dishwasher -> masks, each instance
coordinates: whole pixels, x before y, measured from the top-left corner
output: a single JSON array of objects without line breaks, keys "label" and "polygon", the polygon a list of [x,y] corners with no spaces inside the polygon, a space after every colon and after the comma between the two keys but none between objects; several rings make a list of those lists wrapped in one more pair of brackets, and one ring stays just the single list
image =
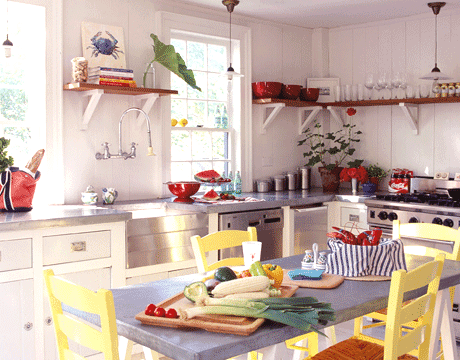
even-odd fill
[{"label": "dishwasher", "polygon": [[294,255],[304,254],[306,249],[312,249],[312,244],[317,243],[319,250],[328,250],[327,243],[327,206],[321,203],[317,203],[306,206],[293,207],[290,209],[294,210],[294,232],[295,236],[294,245]]},{"label": "dishwasher", "polygon": [[[219,214],[219,231],[224,230],[247,230],[248,227],[255,227],[257,231],[257,237],[258,241],[262,242],[261,257],[261,261],[282,257],[283,237],[283,232],[284,220],[282,208],[229,213]],[[219,250],[219,260],[231,257],[243,257],[242,248],[241,246]]]}]

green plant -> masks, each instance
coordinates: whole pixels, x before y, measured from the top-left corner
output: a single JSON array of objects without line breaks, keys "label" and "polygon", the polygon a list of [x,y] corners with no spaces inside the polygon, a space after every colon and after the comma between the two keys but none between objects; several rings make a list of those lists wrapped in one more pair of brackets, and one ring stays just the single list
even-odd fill
[{"label": "green plant", "polygon": [[368,177],[371,178],[376,178],[380,181],[385,177],[387,176],[390,170],[385,170],[377,164],[372,164],[368,166],[365,166],[365,168],[368,173]]},{"label": "green plant", "polygon": [[[310,150],[302,154],[308,161],[305,165],[311,167],[319,163],[328,170],[332,170],[342,164],[346,159],[354,154],[355,150],[353,144],[361,141],[358,137],[362,132],[355,129],[356,125],[346,124],[338,131],[322,134],[320,123],[316,123],[312,129],[308,128],[304,131],[305,139],[298,141],[298,147],[306,144],[310,146]],[[348,167],[356,168],[360,166],[364,160],[356,160],[358,159],[347,162]]]},{"label": "green plant", "polygon": [[0,173],[7,169],[8,167],[13,165],[14,164],[14,160],[11,156],[7,156],[7,151],[5,150],[9,145],[10,144],[10,140],[3,137],[1,137],[0,140]]},{"label": "green plant", "polygon": [[155,34],[150,35],[154,42],[153,48],[154,52],[154,58],[149,64],[149,65],[144,73],[143,80],[143,84],[145,88],[147,74],[149,66],[155,61],[159,63],[178,76],[186,82],[190,86],[194,89],[201,91],[201,88],[197,86],[194,75],[192,70],[188,69],[184,61],[179,53],[176,53],[175,49],[173,45],[167,45],[161,42]]}]

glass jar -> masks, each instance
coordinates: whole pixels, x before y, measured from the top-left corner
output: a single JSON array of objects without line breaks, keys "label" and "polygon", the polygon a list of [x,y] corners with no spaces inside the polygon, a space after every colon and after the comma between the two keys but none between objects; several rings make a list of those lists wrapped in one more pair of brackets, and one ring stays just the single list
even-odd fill
[{"label": "glass jar", "polygon": [[458,97],[460,97],[460,83],[456,83],[455,88],[455,95]]},{"label": "glass jar", "polygon": [[72,66],[72,78],[73,82],[86,82],[88,78],[88,60],[87,60],[83,57],[76,57],[71,60]]},{"label": "glass jar", "polygon": [[155,70],[152,63],[147,63],[146,65],[146,69],[144,73],[143,80],[143,84],[144,88],[154,89],[155,87]]},{"label": "glass jar", "polygon": [[455,83],[450,83],[448,87],[448,97],[454,97],[455,95],[456,90],[455,87]]},{"label": "glass jar", "polygon": [[436,83],[434,87],[433,88],[433,93],[434,93],[436,98],[441,97],[441,84]]},{"label": "glass jar", "polygon": [[441,85],[441,97],[443,97],[443,98],[448,96],[448,84],[445,83]]}]

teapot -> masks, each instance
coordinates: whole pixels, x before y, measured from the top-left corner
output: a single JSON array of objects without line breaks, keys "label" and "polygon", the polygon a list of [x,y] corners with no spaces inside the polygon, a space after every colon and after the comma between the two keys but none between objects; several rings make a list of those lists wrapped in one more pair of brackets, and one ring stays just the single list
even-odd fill
[{"label": "teapot", "polygon": [[114,203],[114,202],[118,196],[118,192],[113,188],[103,188],[102,190],[102,194],[103,204],[109,205]]},{"label": "teapot", "polygon": [[81,193],[81,199],[84,205],[95,205],[97,202],[98,198],[97,194],[94,190],[93,186],[89,185],[86,189],[86,191]]}]

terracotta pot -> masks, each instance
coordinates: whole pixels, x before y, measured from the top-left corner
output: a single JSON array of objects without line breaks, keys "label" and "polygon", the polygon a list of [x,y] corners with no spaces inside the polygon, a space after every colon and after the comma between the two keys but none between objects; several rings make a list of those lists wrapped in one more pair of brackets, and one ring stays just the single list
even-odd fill
[{"label": "terracotta pot", "polygon": [[340,184],[340,173],[343,169],[343,167],[337,167],[332,170],[328,170],[324,167],[319,167],[318,170],[320,172],[322,183],[323,191],[326,192],[337,192],[339,188]]}]

